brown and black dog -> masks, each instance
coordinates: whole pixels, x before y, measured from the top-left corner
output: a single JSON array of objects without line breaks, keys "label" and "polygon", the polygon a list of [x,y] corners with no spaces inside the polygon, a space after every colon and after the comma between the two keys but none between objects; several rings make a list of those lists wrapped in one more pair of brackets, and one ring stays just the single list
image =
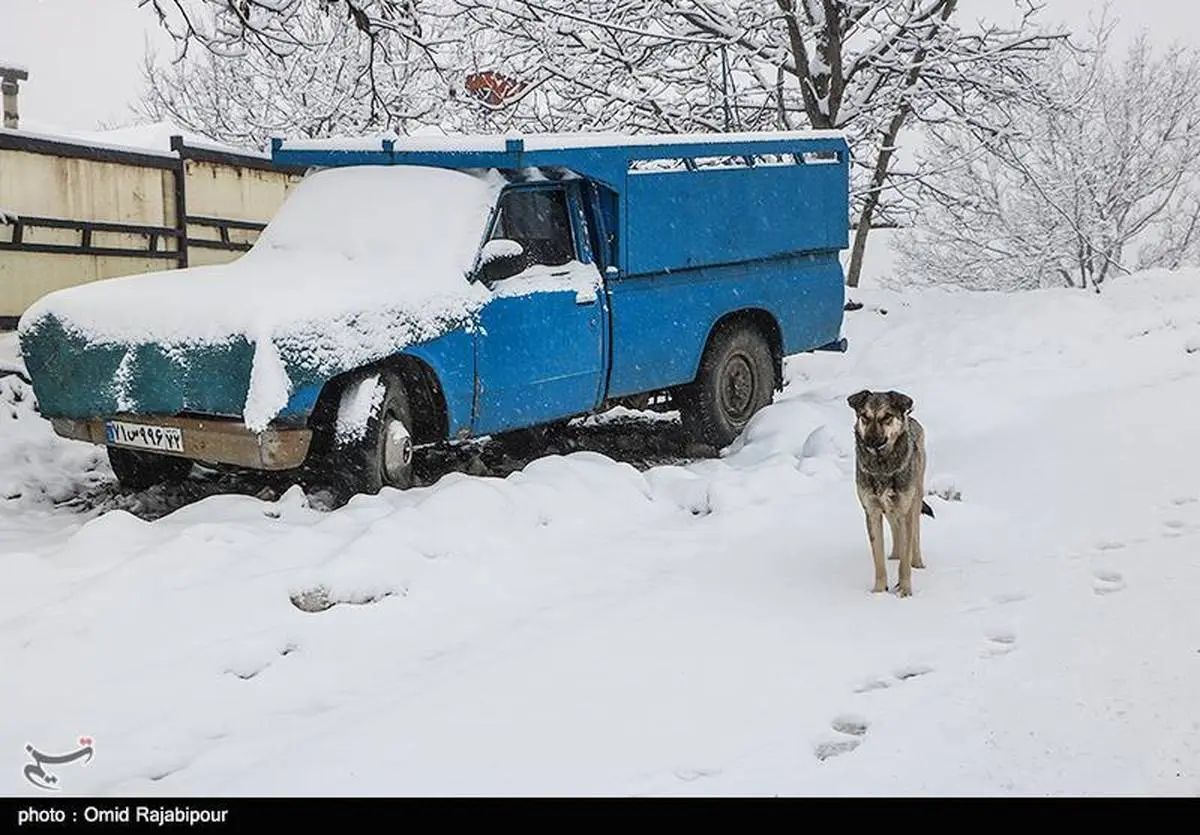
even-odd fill
[{"label": "brown and black dog", "polygon": [[920,546],[921,514],[933,517],[933,511],[924,500],[924,482],[926,462],[925,439],[923,426],[911,414],[913,399],[897,391],[877,392],[864,390],[848,397],[848,404],[855,411],[856,483],[857,494],[865,513],[867,530],[875,571],[874,593],[884,592],[889,587],[884,557],[883,518],[887,518],[892,534],[892,559],[899,559],[898,595],[905,598],[912,594],[911,568],[925,568]]}]

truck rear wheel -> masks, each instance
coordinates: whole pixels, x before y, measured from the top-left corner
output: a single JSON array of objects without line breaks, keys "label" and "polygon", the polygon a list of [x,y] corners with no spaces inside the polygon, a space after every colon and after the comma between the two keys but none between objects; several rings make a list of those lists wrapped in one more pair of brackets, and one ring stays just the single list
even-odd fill
[{"label": "truck rear wheel", "polygon": [[771,402],[775,385],[775,364],[767,341],[757,329],[744,323],[720,329],[711,338],[702,358],[696,381],[681,392],[680,407],[685,428],[694,439],[720,449],[732,443],[756,413]]},{"label": "truck rear wheel", "polygon": [[[384,487],[406,489],[414,483],[412,427],[410,404],[403,380],[395,371],[378,372],[378,386],[383,388],[382,396],[367,417],[365,426],[352,440],[338,440],[336,415],[333,425],[324,429],[330,436],[324,468],[325,479],[343,501],[358,493],[376,494]],[[350,385],[361,383],[364,377],[351,381]]]},{"label": "truck rear wheel", "polygon": [[120,485],[128,489],[141,490],[163,483],[178,484],[185,480],[193,468],[193,463],[190,459],[108,446],[107,451],[109,463]]}]

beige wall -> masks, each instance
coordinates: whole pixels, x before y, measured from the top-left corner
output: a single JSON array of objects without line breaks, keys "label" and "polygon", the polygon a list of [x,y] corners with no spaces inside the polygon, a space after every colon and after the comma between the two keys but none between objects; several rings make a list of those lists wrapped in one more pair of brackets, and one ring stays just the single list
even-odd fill
[{"label": "beige wall", "polygon": [[173,172],[168,170],[37,153],[0,149],[0,208],[22,214],[164,226],[174,226]]},{"label": "beige wall", "polygon": [[[175,170],[130,162],[99,161],[63,153],[41,153],[0,148],[0,210],[18,214],[82,221],[100,221],[175,228]],[[54,290],[111,277],[178,267],[175,258],[19,252],[0,248],[0,317],[19,316],[39,297]],[[205,161],[185,160],[187,215],[267,223],[289,191],[301,179],[297,175]],[[79,245],[79,231],[24,227],[24,243]],[[191,245],[188,254],[189,264],[196,266],[229,262],[242,253]],[[93,232],[93,247],[142,248],[147,243],[143,235]],[[220,241],[219,229],[191,223],[188,238]],[[252,243],[259,233],[255,230],[230,229],[230,241]],[[161,237],[156,244],[159,251],[175,251],[175,240]],[[0,223],[0,242],[12,241],[13,226]],[[164,162],[174,164],[176,158],[164,156]]]},{"label": "beige wall", "polygon": [[285,196],[300,178],[273,171],[265,171],[195,160],[185,160],[187,182],[187,212],[192,215],[234,217],[247,220],[267,221],[272,217]]},{"label": "beige wall", "polygon": [[[99,279],[175,268],[175,261],[167,259],[116,258],[103,256],[50,254],[4,251],[0,249],[0,316],[18,316],[39,298],[52,291]],[[4,228],[0,225],[0,237]]]},{"label": "beige wall", "polygon": [[[267,223],[300,177],[272,171],[264,171],[198,160],[185,160],[187,207],[187,215],[195,217],[216,217]],[[193,246],[189,250],[189,263],[193,265],[223,263],[237,257],[239,253]],[[189,224],[188,239],[220,240],[218,228],[196,224]],[[253,243],[259,234],[254,230],[229,229],[229,237],[232,242]]]}]

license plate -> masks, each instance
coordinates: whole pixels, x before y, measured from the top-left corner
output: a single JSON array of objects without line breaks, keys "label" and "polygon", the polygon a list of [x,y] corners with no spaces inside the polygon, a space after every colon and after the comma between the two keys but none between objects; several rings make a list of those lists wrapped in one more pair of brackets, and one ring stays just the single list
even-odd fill
[{"label": "license plate", "polygon": [[182,431],[177,428],[128,423],[119,421],[105,421],[105,427],[107,442],[114,445],[139,448],[167,452],[182,453],[184,449]]}]

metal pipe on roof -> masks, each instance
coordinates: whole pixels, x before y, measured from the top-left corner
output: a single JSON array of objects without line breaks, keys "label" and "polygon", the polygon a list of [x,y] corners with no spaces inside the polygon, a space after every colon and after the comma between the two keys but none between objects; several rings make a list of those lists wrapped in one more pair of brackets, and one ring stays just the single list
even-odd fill
[{"label": "metal pipe on roof", "polygon": [[19,83],[28,79],[28,71],[21,67],[14,66],[0,65],[0,92],[3,102],[3,126],[7,129],[19,129],[19,110],[18,103]]}]

